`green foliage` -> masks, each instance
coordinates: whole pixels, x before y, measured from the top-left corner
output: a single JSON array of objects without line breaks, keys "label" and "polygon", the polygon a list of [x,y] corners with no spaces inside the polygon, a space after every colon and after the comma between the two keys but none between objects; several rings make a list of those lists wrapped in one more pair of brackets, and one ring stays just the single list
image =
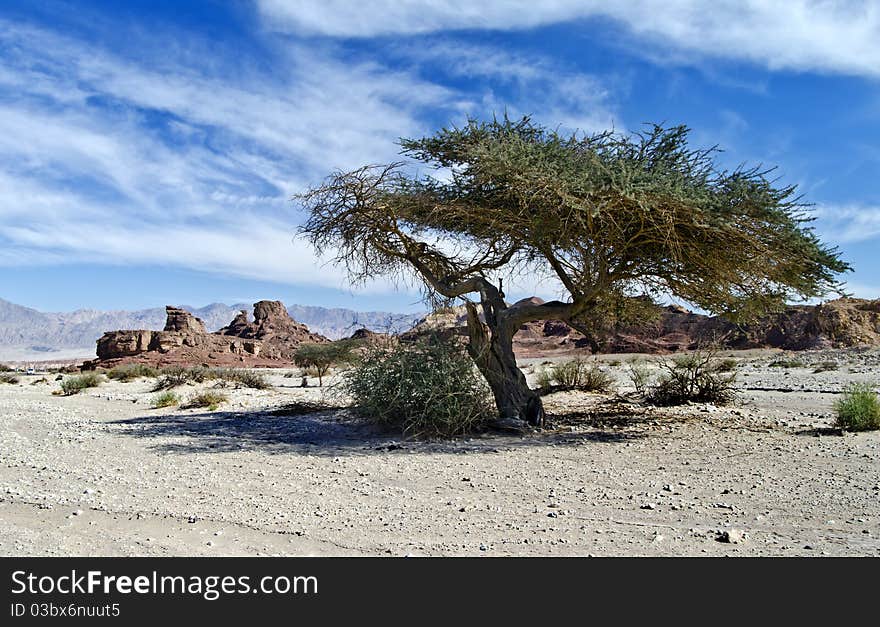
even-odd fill
[{"label": "green foliage", "polygon": [[350,340],[340,340],[335,342],[323,343],[305,343],[299,346],[294,355],[294,363],[304,369],[307,373],[311,372],[319,378],[319,385],[323,385],[323,378],[334,365],[349,364],[355,360],[355,350],[360,343]]},{"label": "green foliage", "polygon": [[344,374],[343,389],[352,397],[357,412],[372,422],[402,430],[404,434],[420,437],[440,436],[447,437],[467,433],[478,429],[494,416],[485,382],[476,370],[472,361],[460,346],[451,342],[434,341],[367,347],[365,357],[357,362]]},{"label": "green foliage", "polygon": [[200,408],[205,407],[212,411],[216,410],[221,404],[228,401],[228,397],[223,393],[213,390],[204,390],[191,397],[187,403],[187,407],[192,408]]},{"label": "green foliage", "polygon": [[611,315],[635,301],[624,297],[636,285],[649,292],[666,290],[710,311],[746,318],[769,309],[780,309],[787,299],[816,297],[840,286],[834,275],[849,269],[835,249],[824,246],[806,224],[809,220],[794,186],[777,186],[769,171],[758,168],[722,169],[715,162],[716,150],[690,147],[688,127],[649,125],[639,133],[562,134],[526,119],[512,120],[506,117],[486,122],[471,120],[462,128],[445,128],[430,137],[401,140],[404,154],[431,166],[448,169],[456,174],[441,180],[428,176],[414,179],[395,164],[339,173],[299,198],[310,215],[302,229],[319,251],[333,251],[356,280],[406,271],[418,246],[414,238],[429,231],[462,244],[457,250],[486,252],[478,260],[427,246],[420,251],[418,270],[461,280],[480,272],[519,262],[545,266],[556,272],[575,302],[583,302],[585,320]]},{"label": "green foliage", "polygon": [[155,377],[159,374],[156,369],[145,364],[125,364],[113,368],[106,372],[106,376],[113,380],[117,380],[121,382],[128,382],[140,378],[151,378]]},{"label": "green foliage", "polygon": [[165,391],[160,393],[153,398],[152,403],[152,408],[160,408],[180,405],[181,401],[179,396],[174,392],[170,390]]},{"label": "green foliage", "polygon": [[645,396],[651,383],[653,377],[651,368],[642,360],[633,360],[628,366],[628,374],[637,394]]},{"label": "green foliage", "polygon": [[217,379],[234,383],[241,386],[254,389],[264,390],[272,387],[264,373],[246,369],[224,368],[210,369],[204,375],[206,379]]},{"label": "green foliage", "polygon": [[692,354],[675,357],[671,362],[662,363],[663,371],[648,392],[646,398],[650,403],[658,405],[680,405],[693,402],[711,403],[717,405],[730,404],[736,397],[734,384],[736,377],[735,373],[727,374],[719,372],[712,353],[699,351]]},{"label": "green foliage", "polygon": [[731,358],[727,358],[719,361],[715,365],[716,371],[721,372],[731,372],[735,371],[738,363],[736,359]]},{"label": "green foliage", "polygon": [[548,367],[541,366],[536,373],[535,378],[537,386],[542,389],[548,389],[552,387],[554,383],[552,367],[548,368]]},{"label": "green foliage", "polygon": [[0,373],[5,372],[12,372],[13,370],[12,368],[5,364],[0,363]]},{"label": "green foliage", "polygon": [[190,367],[176,366],[168,366],[161,370],[161,377],[154,388],[156,391],[168,389],[186,384],[194,384],[214,380],[218,380],[233,383],[238,385],[255,389],[268,389],[272,387],[264,373],[251,370],[234,368],[208,368],[201,366]]},{"label": "green foliage", "polygon": [[[551,386],[542,385],[541,387],[551,387],[553,383],[560,388],[597,392],[606,392],[612,387],[613,378],[602,370],[595,364],[579,358],[551,366],[547,374],[550,380]],[[542,383],[547,380],[542,378]]]},{"label": "green foliage", "polygon": [[2,372],[0,375],[0,383],[9,384],[18,384],[20,380],[17,376],[10,372]]},{"label": "green foliage", "polygon": [[856,383],[849,386],[844,392],[843,396],[835,403],[834,408],[837,415],[836,421],[839,428],[851,431],[876,430],[880,428],[880,399],[871,385],[864,383]]},{"label": "green foliage", "polygon": [[65,396],[74,395],[85,389],[97,387],[101,384],[102,380],[101,375],[91,372],[76,376],[66,377],[61,383],[61,388]]}]

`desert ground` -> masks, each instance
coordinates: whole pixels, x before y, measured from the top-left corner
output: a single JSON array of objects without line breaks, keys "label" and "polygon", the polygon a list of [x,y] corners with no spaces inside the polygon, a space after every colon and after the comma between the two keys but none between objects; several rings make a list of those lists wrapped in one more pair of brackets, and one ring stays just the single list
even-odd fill
[{"label": "desert ground", "polygon": [[[880,556],[880,432],[840,433],[833,428],[833,402],[850,381],[880,382],[880,350],[848,350],[782,354],[778,351],[724,352],[737,360],[739,400],[730,407],[649,408],[632,401],[626,355],[602,356],[599,362],[618,380],[618,395],[562,392],[544,398],[553,419],[552,429],[524,436],[493,433],[450,441],[414,441],[374,430],[342,408],[301,414],[302,401],[340,403],[332,388],[299,388],[299,372],[268,371],[274,390],[226,389],[231,401],[217,409],[151,409],[155,381],[109,382],[71,397],[53,396],[59,385],[54,376],[22,375],[20,385],[0,385],[0,555],[169,555],[608,556]],[[804,362],[786,367],[770,367],[782,358]],[[828,360],[836,368],[816,373],[817,365]],[[184,395],[213,383],[184,387]],[[529,360],[524,369],[532,372],[539,360]]]}]

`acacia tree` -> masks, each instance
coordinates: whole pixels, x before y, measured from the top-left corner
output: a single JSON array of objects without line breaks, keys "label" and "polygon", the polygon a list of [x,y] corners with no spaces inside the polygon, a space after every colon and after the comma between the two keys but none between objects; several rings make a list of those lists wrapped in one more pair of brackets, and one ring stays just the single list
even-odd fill
[{"label": "acacia tree", "polygon": [[[524,322],[559,319],[592,337],[604,325],[630,315],[643,300],[632,295],[670,293],[713,313],[737,320],[782,307],[788,300],[818,297],[840,287],[834,276],[849,269],[835,248],[824,246],[806,223],[811,220],[794,186],[779,186],[760,168],[723,169],[715,164],[716,149],[694,149],[688,146],[688,128],[653,125],[639,133],[559,134],[528,119],[504,119],[488,122],[471,120],[462,128],[444,129],[429,137],[401,140],[402,154],[440,170],[442,176],[415,175],[404,163],[365,167],[349,172],[335,172],[323,184],[297,197],[309,215],[301,230],[320,254],[327,254],[346,267],[353,282],[365,281],[380,275],[413,276],[422,282],[429,301],[464,299],[468,315],[468,351],[491,388],[501,418],[524,418],[530,403],[540,402],[516,364],[512,341]],[[563,300],[510,306],[504,301],[503,276],[549,273],[562,288]]]}]

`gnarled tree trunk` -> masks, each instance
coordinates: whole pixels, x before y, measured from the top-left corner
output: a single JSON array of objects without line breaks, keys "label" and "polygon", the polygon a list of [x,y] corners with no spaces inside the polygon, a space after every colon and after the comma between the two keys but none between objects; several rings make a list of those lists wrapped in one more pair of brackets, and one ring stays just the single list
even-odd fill
[{"label": "gnarled tree trunk", "polygon": [[500,418],[525,420],[533,424],[543,424],[543,408],[539,396],[528,387],[525,376],[517,365],[513,348],[513,336],[519,328],[503,321],[499,321],[490,307],[483,305],[488,324],[481,321],[475,305],[467,302],[467,325],[469,338],[468,351],[489,385],[494,397]]}]

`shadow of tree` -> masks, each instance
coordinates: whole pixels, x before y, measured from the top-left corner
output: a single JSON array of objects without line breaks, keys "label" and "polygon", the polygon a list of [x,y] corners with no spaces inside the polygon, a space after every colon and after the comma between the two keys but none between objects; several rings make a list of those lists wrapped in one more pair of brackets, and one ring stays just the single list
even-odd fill
[{"label": "shadow of tree", "polygon": [[[521,436],[492,432],[450,440],[419,440],[402,438],[399,432],[391,432],[363,422],[344,409],[328,408],[317,411],[293,407],[251,412],[166,413],[120,420],[108,423],[125,436],[158,440],[153,448],[166,453],[232,452],[254,450],[272,454],[293,453],[328,456],[360,454],[465,453],[476,452],[495,453],[516,448],[555,445],[577,445],[589,442],[618,443],[644,437],[645,431],[629,428],[565,430],[556,422],[556,429]],[[586,426],[586,419],[582,415],[578,420],[580,427]]]}]

